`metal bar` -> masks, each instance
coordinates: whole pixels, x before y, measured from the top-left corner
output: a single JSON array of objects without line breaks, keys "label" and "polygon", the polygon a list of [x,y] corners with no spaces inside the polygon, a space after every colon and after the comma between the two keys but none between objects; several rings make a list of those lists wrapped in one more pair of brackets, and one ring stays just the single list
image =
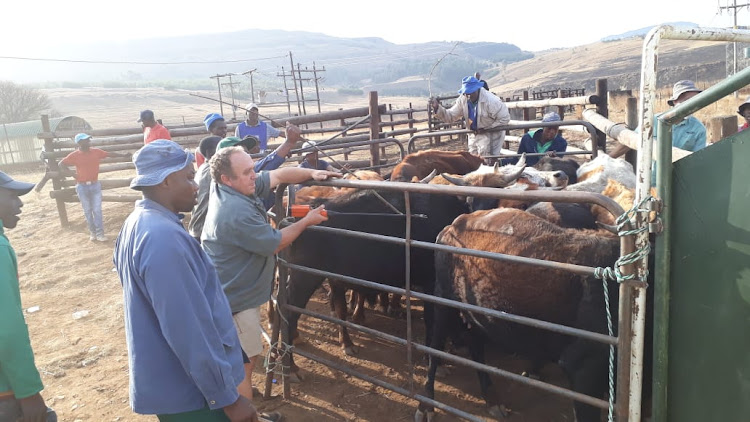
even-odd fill
[{"label": "metal bar", "polygon": [[406,217],[405,232],[405,291],[407,327],[407,363],[410,369],[409,390],[413,394],[415,391],[414,384],[415,374],[413,358],[413,347],[412,318],[411,299],[412,295],[411,288],[411,241],[412,215],[411,211],[410,196],[409,192],[404,192],[405,204],[405,213]]},{"label": "metal bar", "polygon": [[[544,156],[548,155],[545,153],[525,153],[521,154],[510,154],[488,155],[484,158],[509,158],[520,157],[524,155],[527,157]],[[569,151],[571,152],[565,151],[567,152],[555,152],[555,156],[580,155],[585,155],[594,154],[594,151]]]},{"label": "metal bar", "polygon": [[295,353],[306,358],[322,364],[363,380],[370,383],[395,392],[403,396],[414,399],[420,402],[439,409],[462,418],[469,421],[476,422],[482,422],[485,420],[455,408],[418,394],[412,394],[406,390],[393,384],[388,383],[350,369],[336,362],[322,358],[301,349],[295,349]]},{"label": "metal bar", "polygon": [[[617,338],[606,335],[539,320],[507,313],[491,309],[417,292],[412,292],[412,297],[425,301],[476,313],[532,327],[577,337],[606,344],[617,345]],[[293,264],[280,260],[280,267],[287,267],[293,270],[310,273],[318,276],[334,278],[352,284],[396,294],[405,295],[404,289],[347,276]]]},{"label": "metal bar", "polygon": [[[505,125],[483,130],[484,132],[507,131],[518,129],[534,128],[553,127],[580,125],[584,126],[588,129],[590,134],[596,133],[596,129],[590,122],[583,120],[567,120],[569,121],[551,122],[534,121],[527,123],[521,123]],[[407,147],[407,151],[414,152],[414,140],[431,136],[435,136],[435,132],[432,133],[418,134],[411,137],[408,142]],[[459,130],[439,131],[439,135],[456,135],[474,133],[476,132],[468,129],[461,129]],[[595,158],[597,154],[597,148],[593,148],[591,152],[593,157]]]},{"label": "metal bar", "polygon": [[588,96],[583,96],[545,99],[541,100],[528,100],[507,102],[506,105],[509,109],[522,108],[537,108],[551,106],[589,105],[592,104],[597,104],[599,97],[595,95]]},{"label": "metal bar", "polygon": [[[411,245],[424,249],[454,253],[482,258],[490,259],[524,265],[539,266],[549,269],[567,271],[578,275],[587,276],[594,276],[595,269],[592,267],[524,257],[457,247],[420,241],[412,240]],[[369,239],[399,245],[403,245],[407,242],[402,238],[370,233],[359,232],[350,230],[323,226],[312,226],[307,228],[308,230],[347,236],[363,239]],[[390,214],[383,214],[389,217]]]},{"label": "metal bar", "polygon": [[[483,364],[436,349],[415,343],[412,347],[421,352],[441,358],[476,370],[481,371],[549,392],[560,396],[585,403],[605,410],[609,405],[606,401],[573,391],[551,384],[525,377],[508,371]],[[287,304],[288,310],[356,330],[381,339],[406,347],[409,343],[404,339],[353,323]],[[299,353],[299,349],[295,348],[295,353]]]},{"label": "metal bar", "polygon": [[378,191],[389,191],[404,192],[483,197],[518,200],[531,200],[545,202],[559,202],[572,203],[583,202],[598,205],[608,210],[613,216],[618,217],[624,212],[620,205],[610,198],[596,193],[568,191],[545,191],[541,190],[531,191],[520,191],[483,187],[454,186],[399,182],[348,180],[335,179],[327,181],[306,182],[302,185],[312,185],[331,186],[343,188],[370,189]]}]

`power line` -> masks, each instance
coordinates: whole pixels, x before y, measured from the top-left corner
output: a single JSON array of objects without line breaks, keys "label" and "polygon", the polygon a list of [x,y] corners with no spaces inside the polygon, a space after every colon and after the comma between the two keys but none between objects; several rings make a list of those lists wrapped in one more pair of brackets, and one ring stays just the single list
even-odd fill
[{"label": "power line", "polygon": [[90,60],[61,59],[45,58],[20,57],[16,56],[0,56],[0,59],[11,60],[36,61],[74,63],[99,64],[118,64],[141,65],[172,65],[195,64],[211,64],[234,63],[268,60],[283,58],[287,58],[287,55],[281,55],[281,56],[247,59],[213,61],[191,61],[169,62],[149,62],[127,61],[112,61]]}]

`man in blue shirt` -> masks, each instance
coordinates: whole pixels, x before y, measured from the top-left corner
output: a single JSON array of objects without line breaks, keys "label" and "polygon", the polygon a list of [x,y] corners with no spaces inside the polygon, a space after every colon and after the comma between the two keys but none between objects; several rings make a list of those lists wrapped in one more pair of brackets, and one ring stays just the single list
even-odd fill
[{"label": "man in blue shirt", "polygon": [[250,358],[245,366],[246,380],[239,391],[252,399],[251,375],[257,358],[263,351],[260,321],[260,307],[270,299],[274,277],[275,254],[289,245],[308,227],[327,220],[322,206],[311,211],[302,219],[279,230],[270,226],[262,200],[270,190],[283,183],[300,183],[311,179],[325,180],[331,177],[340,177],[340,174],[326,171],[287,167],[267,172],[255,173],[252,158],[239,146],[218,149],[211,161],[211,172],[214,183],[211,188],[208,211],[204,225],[201,245],[216,267],[221,283],[229,301],[243,350]]},{"label": "man in blue shirt", "polygon": [[221,288],[217,273],[211,261],[182,226],[180,213],[190,211],[196,202],[197,186],[194,180],[193,156],[171,140],[157,140],[141,148],[133,157],[137,175],[129,186],[142,192],[144,199],[137,202],[134,210],[124,223],[116,242],[113,260],[123,287],[126,335],[129,355],[131,406],[136,413],[156,414],[160,421],[174,422],[211,421],[258,421],[256,410],[247,398],[240,396],[237,388],[244,378],[239,338],[233,324],[228,301]]},{"label": "man in blue shirt", "polygon": [[258,107],[255,103],[250,103],[246,105],[247,115],[246,121],[239,123],[235,130],[235,136],[241,139],[249,135],[255,136],[260,142],[260,152],[266,152],[268,139],[280,136],[282,137],[286,137],[286,132],[275,128],[270,124],[259,120]]},{"label": "man in blue shirt", "polygon": [[[673,147],[694,152],[702,149],[706,147],[706,128],[698,119],[693,116],[688,116],[679,123],[672,126],[672,143]],[[669,106],[675,106],[688,100],[701,92],[691,80],[680,80],[673,87],[673,95],[668,101]],[[620,144],[608,154],[614,158],[619,157],[629,151],[628,147]],[[655,126],[653,132],[655,140],[657,136],[657,129]]]},{"label": "man in blue shirt", "polygon": [[[559,133],[559,126],[549,126],[524,134],[519,144],[517,154],[528,153],[545,153],[549,156],[555,156],[554,152],[565,152],[567,148],[567,142]],[[545,123],[562,121],[560,117],[556,112],[551,112],[544,115],[542,121]],[[539,156],[527,156],[526,161],[527,165],[532,166],[536,164],[541,157]],[[519,161],[519,157],[503,160],[503,164],[515,164]]]}]

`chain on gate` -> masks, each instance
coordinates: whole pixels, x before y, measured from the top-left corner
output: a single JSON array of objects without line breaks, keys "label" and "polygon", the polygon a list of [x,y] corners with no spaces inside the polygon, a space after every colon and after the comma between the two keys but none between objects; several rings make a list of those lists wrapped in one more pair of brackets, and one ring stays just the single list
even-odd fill
[{"label": "chain on gate", "polygon": [[[625,275],[620,271],[620,267],[639,261],[648,255],[650,251],[650,244],[647,242],[644,247],[633,252],[622,256],[615,263],[613,268],[607,267],[596,267],[593,276],[603,281],[604,300],[605,304],[607,323],[607,327],[609,336],[614,336],[612,317],[610,307],[608,281],[616,281],[618,284],[636,278],[636,273]],[[624,226],[630,222],[639,212],[650,212],[650,209],[643,207],[650,201],[654,199],[652,196],[646,196],[642,201],[621,215],[616,220],[616,225],[619,237],[623,237],[637,234],[648,230],[648,225],[644,224],[642,227],[629,230],[623,230]],[[608,422],[614,422],[614,398],[615,394],[614,377],[614,362],[615,346],[610,344],[609,348],[608,377],[609,396],[608,401]],[[648,274],[648,269],[642,277],[647,278]]]}]

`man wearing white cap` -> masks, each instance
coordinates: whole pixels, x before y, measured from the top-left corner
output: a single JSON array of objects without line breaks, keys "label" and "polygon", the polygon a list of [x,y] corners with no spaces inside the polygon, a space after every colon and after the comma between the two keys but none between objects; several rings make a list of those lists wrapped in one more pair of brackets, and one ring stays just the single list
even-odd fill
[{"label": "man wearing white cap", "polygon": [[255,136],[260,142],[260,152],[265,152],[269,138],[278,137],[287,137],[284,131],[275,128],[271,125],[265,122],[259,121],[258,106],[254,103],[250,103],[245,106],[247,113],[246,121],[239,123],[235,130],[235,136],[242,139],[249,135]]},{"label": "man wearing white cap", "polygon": [[303,143],[302,148],[305,152],[304,159],[297,167],[318,170],[325,170],[340,173],[340,171],[334,167],[327,161],[319,159],[319,155],[318,150],[314,148],[317,144],[315,141],[307,141]]},{"label": "man wearing white cap", "polygon": [[239,395],[238,387],[245,377],[239,338],[233,322],[229,304],[220,284],[217,272],[211,260],[181,224],[182,213],[190,211],[196,202],[198,186],[194,181],[193,155],[170,140],[156,140],[141,148],[133,157],[137,175],[130,184],[131,188],[142,192],[144,199],[137,202],[134,210],[126,220],[116,242],[113,260],[123,287],[125,328],[130,370],[130,404],[137,414],[155,414],[161,422],[258,422],[257,412],[248,399]]},{"label": "man wearing white cap", "polygon": [[[688,116],[681,122],[672,126],[672,143],[673,147],[694,152],[706,147],[706,128],[698,119],[693,116]],[[667,101],[670,106],[674,107],[688,100],[701,92],[696,86],[694,82],[689,80],[681,80],[674,84],[672,97]],[[626,153],[629,149],[627,146],[619,145],[608,154],[612,157],[616,158]],[[655,126],[653,132],[655,139],[657,135],[657,129]]]}]

